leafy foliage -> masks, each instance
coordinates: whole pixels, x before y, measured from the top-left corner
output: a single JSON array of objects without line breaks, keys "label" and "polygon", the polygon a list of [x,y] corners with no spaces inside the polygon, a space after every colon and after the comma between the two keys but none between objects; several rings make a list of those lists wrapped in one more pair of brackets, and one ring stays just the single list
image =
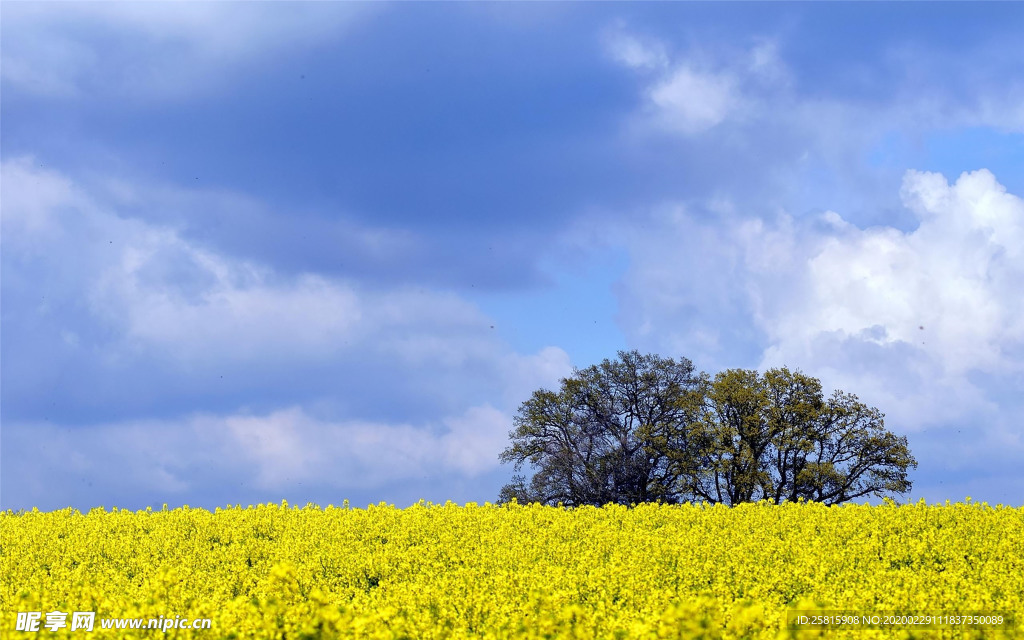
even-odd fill
[{"label": "leafy foliage", "polygon": [[689,448],[689,431],[685,426],[694,418],[700,380],[693,375],[693,363],[644,355],[634,352],[621,352],[618,362],[604,361],[563,380],[559,392],[539,390],[519,408],[511,435],[512,443],[501,455],[501,461],[514,463],[518,472],[527,461],[538,469],[528,484],[521,475],[503,489],[499,500],[505,503],[515,497],[520,503],[537,502],[574,506],[587,504],[597,506],[611,502],[625,504],[653,501],[677,502],[676,476],[684,467],[673,453]]},{"label": "leafy foliage", "polygon": [[878,496],[909,491],[908,469],[917,467],[904,438],[885,431],[882,413],[859,402],[856,396],[838,391],[825,400],[819,380],[785,368],[771,369],[761,376],[756,371],[736,369],[719,373],[713,380],[706,374],[695,375],[692,363],[684,358],[679,362],[631,351],[563,379],[559,391],[539,390],[519,408],[510,437],[512,443],[501,454],[502,462],[513,463],[517,472],[528,462],[536,471],[530,480],[519,474],[501,490],[499,501],[535,502],[573,506],[693,500],[732,505],[763,500],[779,503],[801,499],[833,504],[868,495]]}]

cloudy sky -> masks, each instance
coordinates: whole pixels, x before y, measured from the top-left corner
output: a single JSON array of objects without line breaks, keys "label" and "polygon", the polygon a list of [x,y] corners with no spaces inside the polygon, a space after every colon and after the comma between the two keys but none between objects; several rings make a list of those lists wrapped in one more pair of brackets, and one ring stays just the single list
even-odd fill
[{"label": "cloudy sky", "polygon": [[789,366],[882,410],[888,430],[906,436],[919,463],[910,499],[1024,504],[1024,83],[1023,4],[531,3],[470,4],[232,3],[4,3],[0,15],[2,99],[2,508],[217,506],[271,502],[334,504],[493,501],[513,470],[497,462],[516,410],[533,392],[626,349],[691,360],[700,371]]}]

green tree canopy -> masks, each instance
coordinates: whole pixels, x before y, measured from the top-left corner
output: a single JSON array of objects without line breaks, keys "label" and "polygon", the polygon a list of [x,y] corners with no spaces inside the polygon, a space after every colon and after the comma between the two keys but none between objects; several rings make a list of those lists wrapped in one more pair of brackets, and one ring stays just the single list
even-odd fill
[{"label": "green tree canopy", "polygon": [[518,409],[509,445],[501,454],[501,461],[514,463],[517,473],[528,462],[536,471],[530,480],[519,474],[503,489],[498,500],[570,505],[692,500],[729,504],[765,500],[777,503],[802,499],[834,504],[864,496],[906,492],[912,487],[906,472],[916,465],[905,440],[885,430],[882,413],[859,402],[856,396],[838,391],[825,400],[818,380],[784,368],[768,370],[762,377],[756,371],[736,369],[717,374],[713,381],[707,374],[694,375],[693,363],[620,351],[618,361],[606,360],[561,381],[560,391],[538,390]]},{"label": "green tree canopy", "polygon": [[[626,504],[658,500],[671,502],[678,499],[677,479],[672,475],[680,465],[669,457],[669,452],[685,449],[688,430],[680,427],[692,418],[699,403],[695,394],[701,381],[693,375],[693,363],[620,351],[616,362],[606,360],[561,381],[560,391],[537,390],[520,408],[514,420],[515,428],[510,434],[512,444],[500,455],[503,462],[513,462],[518,472],[527,461],[537,470],[528,484],[522,475],[503,488],[499,500],[554,504],[561,502],[567,506],[602,505],[611,502]],[[690,397],[693,409],[688,410],[684,400]]]},{"label": "green tree canopy", "polygon": [[800,499],[835,504],[870,495],[880,497],[888,493],[906,493],[911,487],[907,470],[917,466],[904,437],[898,437],[884,428],[883,413],[858,401],[857,396],[839,391],[824,400],[819,380],[778,367],[760,376],[756,371],[736,369],[719,373],[712,383],[703,375],[702,410],[692,427],[698,431],[691,439],[701,441],[700,459],[696,461],[687,453],[671,451],[667,454],[680,461],[681,492],[696,500],[733,504],[763,500],[778,503]]}]

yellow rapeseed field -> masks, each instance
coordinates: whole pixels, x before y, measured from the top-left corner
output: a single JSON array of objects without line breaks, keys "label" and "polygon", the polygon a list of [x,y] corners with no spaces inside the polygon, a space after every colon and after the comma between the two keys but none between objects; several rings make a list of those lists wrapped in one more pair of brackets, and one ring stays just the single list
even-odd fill
[{"label": "yellow rapeseed field", "polygon": [[[384,504],[367,508],[261,505],[253,508],[90,511],[87,516],[75,511],[0,513],[0,638],[154,638],[165,634],[159,630],[100,630],[101,618],[210,618],[212,629],[169,629],[166,635],[178,638],[345,638],[415,639],[504,638],[1022,638],[1024,626],[935,628],[882,626],[870,629],[788,628],[787,612],[960,615],[997,614],[1024,620],[1024,509],[969,503],[886,505],[752,504],[739,506],[675,505],[562,509],[535,505],[418,504],[402,510]],[[95,611],[95,630],[16,631],[18,612],[54,612]]]}]

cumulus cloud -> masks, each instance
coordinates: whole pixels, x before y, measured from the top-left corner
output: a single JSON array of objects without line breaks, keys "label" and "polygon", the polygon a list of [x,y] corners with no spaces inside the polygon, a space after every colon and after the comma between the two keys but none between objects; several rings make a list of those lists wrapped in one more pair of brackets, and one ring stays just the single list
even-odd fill
[{"label": "cumulus cloud", "polygon": [[498,455],[505,443],[510,418],[490,405],[469,407],[463,414],[443,418],[440,425],[390,424],[357,421],[329,422],[313,419],[300,408],[294,407],[259,416],[199,417],[196,422],[206,434],[217,434],[214,448],[219,448],[222,456],[231,456],[250,465],[257,483],[268,488],[279,488],[297,481],[335,484],[340,487],[353,486],[371,487],[425,475],[436,476],[453,473],[472,477],[498,466]]},{"label": "cumulus cloud", "polygon": [[493,334],[490,320],[474,305],[451,293],[409,286],[376,291],[355,282],[308,273],[283,277],[268,265],[222,255],[186,239],[172,227],[154,225],[134,217],[65,176],[22,158],[3,163],[5,340],[28,341],[41,329],[30,302],[35,286],[88,313],[106,331],[82,332],[81,317],[49,312],[63,322],[52,339],[33,342],[42,352],[6,351],[5,372],[23,365],[51,369],[34,386],[46,389],[60,379],[62,362],[54,353],[69,349],[86,357],[85,376],[110,379],[126,393],[128,380],[115,381],[126,370],[143,372],[171,367],[188,374],[172,378],[176,387],[200,386],[210,371],[230,370],[243,387],[257,385],[268,375],[319,382],[325,375],[357,376],[368,363],[386,369],[387,386],[376,391],[379,402],[396,401],[414,392],[443,398],[444,413],[384,421],[347,412],[346,385],[331,386],[334,403],[304,405],[286,401],[279,408],[196,413],[196,406],[168,418],[147,418],[144,402],[137,418],[70,426],[42,422],[43,417],[5,421],[5,456],[28,457],[38,442],[46,443],[22,487],[43,487],[51,465],[69,464],[67,473],[110,482],[110,472],[141,487],[171,493],[197,490],[198,483],[211,481],[209,469],[231,478],[246,477],[253,487],[280,488],[297,481],[338,486],[373,486],[410,477],[454,474],[470,477],[495,470],[516,407],[538,387],[551,387],[572,370],[567,353],[552,346],[533,354],[517,354]]},{"label": "cumulus cloud", "polygon": [[1020,451],[1024,434],[1007,412],[1020,398],[978,380],[978,375],[1012,379],[1024,373],[1024,305],[1019,284],[1024,278],[1024,201],[1006,191],[989,171],[965,172],[952,186],[939,174],[908,171],[900,195],[918,220],[917,228],[905,231],[883,226],[858,228],[834,212],[798,220],[781,210],[773,220],[742,216],[718,204],[717,220],[700,215],[701,207],[666,207],[651,215],[648,230],[617,230],[632,248],[633,262],[620,290],[623,323],[629,336],[649,349],[691,357],[701,367],[712,371],[741,366],[763,370],[777,365],[798,368],[822,380],[824,387],[852,392],[887,414],[887,425],[901,433],[942,433],[957,421],[970,424],[974,437],[957,449],[991,457],[993,451]]},{"label": "cumulus cloud", "polygon": [[19,456],[9,462],[20,481],[6,499],[35,503],[40,500],[61,502],[62,494],[74,488],[53,483],[55,476],[65,480],[87,479],[100,485],[94,493],[126,499],[126,490],[169,498],[203,494],[215,483],[227,482],[269,492],[282,492],[301,485],[344,491],[373,488],[392,483],[450,476],[473,478],[498,468],[498,454],[506,444],[511,417],[486,403],[431,423],[383,423],[357,420],[327,421],[310,416],[302,407],[293,406],[262,414],[191,414],[171,420],[139,420],[91,425],[74,429],[43,423],[5,425],[5,445],[21,453],[31,446],[32,456]]},{"label": "cumulus cloud", "polygon": [[703,72],[684,66],[675,70],[670,76],[659,82],[649,90],[648,97],[656,117],[668,128],[686,134],[697,133],[711,128],[725,120],[738,106],[739,97],[733,80],[725,75]]},{"label": "cumulus cloud", "polygon": [[606,49],[613,59],[634,69],[647,70],[653,70],[662,69],[668,66],[669,60],[665,45],[657,40],[645,40],[626,32],[621,24],[605,32],[603,38]]},{"label": "cumulus cloud", "polygon": [[[824,208],[842,210],[846,219],[865,226],[883,221],[895,227],[911,219],[893,220],[901,209],[895,188],[905,167],[930,161],[924,143],[937,132],[964,127],[983,127],[1006,131],[1020,131],[1023,86],[1009,69],[1020,56],[1009,42],[999,39],[972,48],[969,55],[935,46],[891,42],[873,60],[834,60],[835,78],[872,69],[878,78],[861,89],[855,101],[845,92],[854,85],[817,77],[821,66],[800,54],[800,44],[779,34],[759,33],[752,40],[695,42],[685,49],[634,31],[617,22],[599,33],[609,58],[636,74],[638,106],[622,122],[631,140],[664,144],[666,132],[686,146],[675,149],[666,164],[683,168],[680,180],[691,197],[703,199],[726,193],[744,206],[784,207],[799,214]],[[899,162],[864,163],[865,157],[890,157],[898,147]]]},{"label": "cumulus cloud", "polygon": [[3,162],[2,175],[4,182],[3,225],[5,237],[17,246],[22,245],[25,239],[52,234],[57,231],[53,211],[80,197],[70,180],[56,173],[37,169],[37,162],[33,157],[27,156]]},{"label": "cumulus cloud", "polygon": [[653,127],[686,136],[694,135],[710,130],[731,118],[745,118],[757,101],[746,92],[745,85],[755,84],[773,86],[788,80],[788,73],[778,54],[776,45],[770,41],[760,42],[747,53],[746,58],[724,64],[712,65],[709,57],[698,51],[685,56],[669,56],[667,44],[653,38],[645,38],[629,33],[621,23],[604,32],[603,41],[606,50],[612,59],[648,77],[644,91],[644,103],[639,115],[638,127]]},{"label": "cumulus cloud", "polygon": [[988,170],[981,170],[961,175],[952,185],[940,174],[907,171],[898,194],[917,224],[905,230],[884,226],[857,227],[835,212],[795,218],[782,209],[765,218],[742,213],[725,200],[662,206],[623,225],[608,221],[605,242],[622,241],[630,251],[630,268],[617,288],[620,325],[631,344],[644,351],[691,359],[698,368],[712,373],[738,367],[764,370],[782,365],[820,379],[826,393],[840,389],[883,411],[887,428],[907,438],[918,463],[913,496],[936,500],[983,495],[992,502],[1019,504],[1019,481],[1012,476],[1024,451],[1024,431],[1018,417],[1024,409],[1019,390],[1024,380],[1024,304],[1019,283],[1024,281],[1024,200],[1008,192]]},{"label": "cumulus cloud", "polygon": [[951,187],[941,175],[909,171],[904,179],[902,199],[921,221],[917,229],[906,233],[885,226],[861,230],[845,223],[834,213],[825,215],[835,228],[806,263],[810,286],[788,313],[775,315],[766,326],[781,352],[796,350],[824,331],[840,331],[849,336],[881,326],[876,339],[881,344],[907,344],[934,357],[944,375],[960,377],[972,369],[999,372],[1020,368],[1024,363],[1006,357],[1001,347],[1024,341],[1024,301],[1015,293],[1024,279],[1024,201],[1006,191],[989,171],[982,170],[962,175]]},{"label": "cumulus cloud", "polygon": [[[250,362],[271,358],[300,360],[332,358],[347,345],[371,344],[413,364],[432,360],[448,365],[474,355],[493,355],[496,343],[488,328],[492,322],[473,305],[453,294],[412,287],[378,291],[364,288],[358,282],[308,273],[284,277],[264,264],[220,254],[184,237],[177,229],[140,220],[77,186],[55,171],[34,167],[30,158],[21,158],[3,163],[5,255],[13,259],[31,255],[51,257],[46,265],[34,265],[52,274],[69,261],[77,266],[58,277],[73,280],[96,318],[102,319],[118,338],[108,347],[130,351],[146,348],[161,353],[159,357],[192,365],[221,361]],[[20,264],[14,261],[10,275],[17,277]],[[373,230],[361,230],[365,236],[375,237]]]},{"label": "cumulus cloud", "polygon": [[765,81],[776,82],[788,82],[790,78],[790,72],[782,60],[778,50],[778,43],[771,40],[761,42],[752,48],[749,53],[748,68],[751,74]]}]

